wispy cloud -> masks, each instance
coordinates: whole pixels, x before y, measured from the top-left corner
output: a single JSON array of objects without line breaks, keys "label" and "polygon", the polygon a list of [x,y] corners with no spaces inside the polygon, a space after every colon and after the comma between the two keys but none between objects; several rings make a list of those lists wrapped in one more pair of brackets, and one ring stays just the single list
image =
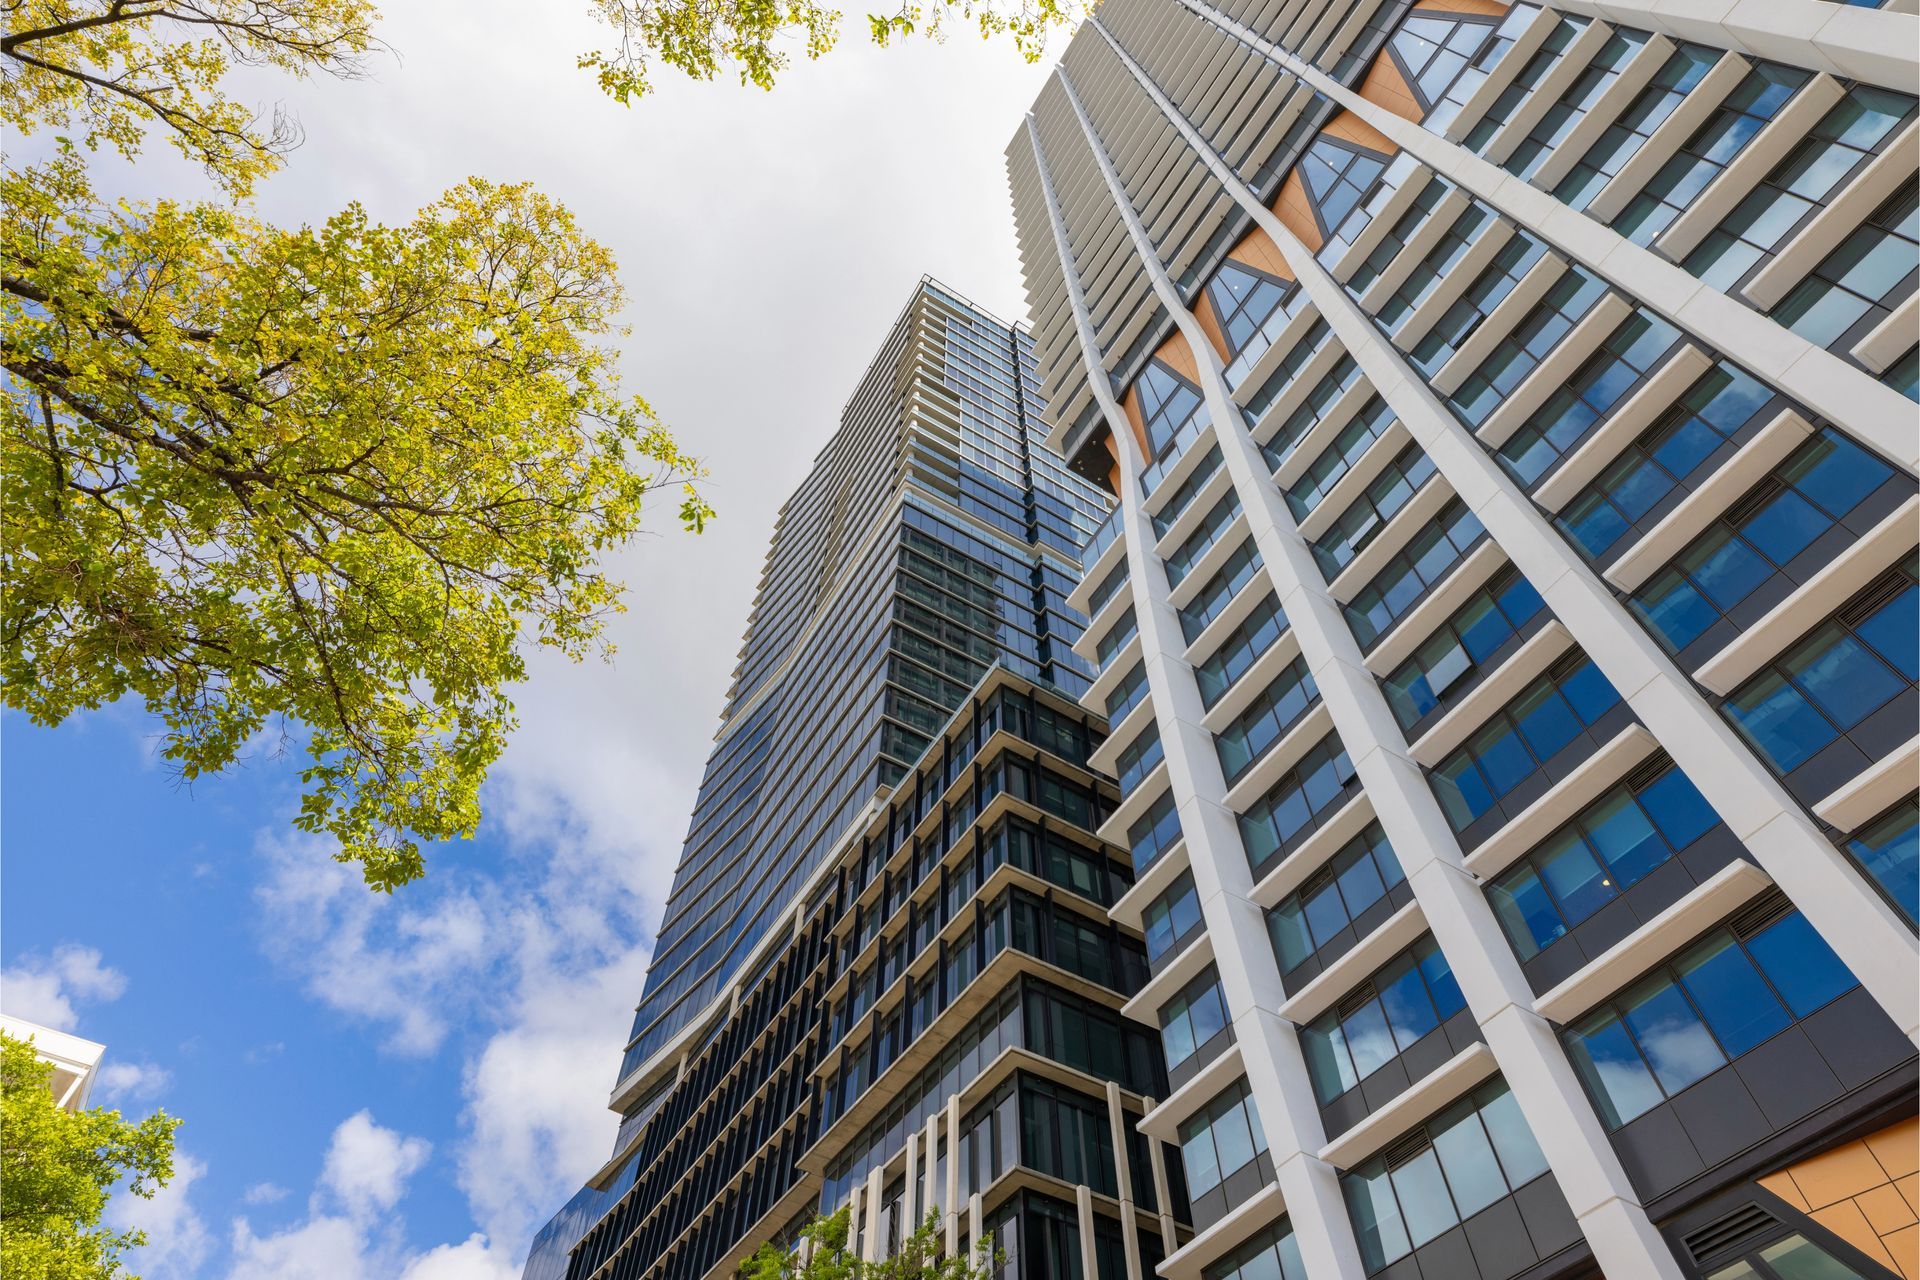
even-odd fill
[{"label": "wispy cloud", "polygon": [[172,1082],[171,1072],[153,1063],[108,1061],[97,1072],[95,1085],[100,1099],[107,1103],[138,1103],[152,1100],[164,1092]]},{"label": "wispy cloud", "polygon": [[48,956],[29,955],[19,958],[15,965],[0,971],[0,1011],[57,1030],[75,1030],[80,1018],[75,1004],[112,1002],[123,994],[128,982],[122,973],[106,965],[98,949],[68,943],[57,948]]}]

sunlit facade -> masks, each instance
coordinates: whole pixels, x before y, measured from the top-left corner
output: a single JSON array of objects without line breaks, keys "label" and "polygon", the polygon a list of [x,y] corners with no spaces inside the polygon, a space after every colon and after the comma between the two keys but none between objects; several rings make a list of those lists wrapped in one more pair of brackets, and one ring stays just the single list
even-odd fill
[{"label": "sunlit facade", "polygon": [[[1061,453],[1118,497],[1069,602],[1091,617],[1079,648],[1099,669],[1083,702],[1112,726],[1102,753],[1137,878],[1112,915],[1146,934],[1150,976],[1128,1007],[1164,1030],[1170,1092],[1137,1126],[1180,1147],[1196,1233],[1157,1268],[1169,1280],[1781,1279],[1920,1276],[1914,1043],[1920,1020],[1915,781],[1920,778],[1915,175],[1919,23],[1904,3],[1418,0],[1106,0],[1075,38],[1007,150],[1042,390]],[[1197,1001],[1227,1011],[1206,1041],[1185,1030]]]}]

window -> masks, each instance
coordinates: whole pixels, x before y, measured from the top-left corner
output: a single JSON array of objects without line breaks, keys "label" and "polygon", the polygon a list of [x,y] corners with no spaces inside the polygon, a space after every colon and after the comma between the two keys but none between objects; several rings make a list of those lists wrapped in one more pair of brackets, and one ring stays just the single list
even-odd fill
[{"label": "window", "polygon": [[1386,964],[1327,1013],[1300,1029],[1300,1042],[1318,1102],[1326,1106],[1401,1055],[1466,1006],[1445,957],[1429,936]]},{"label": "window", "polygon": [[1245,539],[1194,598],[1178,611],[1184,639],[1191,645],[1211,622],[1252,578],[1262,562],[1250,536]]},{"label": "window", "polygon": [[1754,67],[1710,118],[1650,180],[1644,190],[1623,209],[1613,222],[1614,229],[1637,245],[1649,245],[1718,176],[1809,78],[1810,72],[1763,61]]},{"label": "window", "polygon": [[1697,86],[1721,56],[1720,51],[1696,44],[1682,44],[1664,63],[1650,85],[1637,96],[1618,121],[1608,127],[1556,187],[1555,196],[1575,209],[1583,209],[1643,146],[1651,135],[1673,114],[1687,93]]},{"label": "window", "polygon": [[1624,68],[1646,43],[1648,33],[1630,29],[1615,31],[1592,61],[1534,125],[1503,165],[1506,170],[1524,179],[1530,179],[1619,77]]},{"label": "window", "polygon": [[1119,726],[1137,705],[1146,698],[1149,688],[1144,663],[1136,663],[1118,683],[1107,699],[1107,717],[1110,725]]},{"label": "window", "polygon": [[1391,38],[1388,47],[1406,84],[1413,90],[1423,111],[1431,111],[1495,32],[1493,24],[1472,16],[1412,11]]},{"label": "window", "polygon": [[1397,420],[1381,398],[1376,395],[1370,398],[1286,493],[1289,506],[1297,519],[1308,515],[1354,466],[1376,440]]},{"label": "window", "polygon": [[1410,728],[1439,706],[1442,698],[1544,611],[1544,602],[1521,573],[1509,565],[1478,591],[1404,662],[1381,681],[1388,701],[1403,729]]},{"label": "window", "polygon": [[1302,340],[1287,353],[1259,389],[1246,402],[1246,413],[1249,420],[1257,423],[1264,415],[1267,409],[1278,399],[1316,356],[1331,332],[1324,320],[1317,319],[1312,322]]},{"label": "window", "polygon": [[1417,445],[1409,444],[1383,469],[1311,545],[1312,553],[1324,577],[1331,582],[1388,524],[1436,472],[1434,465]]},{"label": "window", "polygon": [[1866,85],[1857,85],[1840,101],[1734,211],[1680,263],[1686,270],[1722,291],[1730,290],[1767,262],[1799,227],[1823,206],[1871,156],[1879,150],[1914,109],[1913,97]]},{"label": "window", "polygon": [[1677,489],[1691,489],[1696,475],[1710,474],[1723,445],[1735,440],[1776,403],[1774,393],[1740,368],[1719,360],[1651,428],[1640,436],[1553,520],[1557,527],[1591,558],[1601,558]]},{"label": "window", "polygon": [[1210,709],[1269,648],[1288,627],[1287,619],[1273,596],[1268,594],[1221,643],[1215,653],[1193,669],[1203,704]]},{"label": "window", "polygon": [[1295,658],[1241,714],[1215,736],[1216,752],[1229,786],[1245,774],[1252,764],[1284,736],[1319,700],[1318,690],[1303,658]]},{"label": "window", "polygon": [[1358,300],[1393,262],[1445,196],[1456,189],[1443,179],[1431,178],[1413,199],[1411,206],[1399,217],[1346,282],[1346,290]]},{"label": "window", "polygon": [[1525,231],[1515,231],[1460,299],[1455,300],[1414,347],[1409,361],[1430,378],[1437,374],[1489,316],[1500,306],[1524,277],[1546,256],[1546,244]]},{"label": "window", "polygon": [[1616,691],[1587,656],[1575,653],[1526,687],[1459,748],[1442,760],[1430,773],[1433,788],[1456,831],[1462,831],[1537,772],[1621,701]]},{"label": "window", "polygon": [[1920,645],[1920,592],[1915,585],[1915,563],[1911,560],[1864,592],[1837,616],[1735,692],[1725,704],[1739,730],[1778,771],[1786,775],[1902,693],[1913,688],[1920,670],[1915,648]]},{"label": "window", "polygon": [[1572,266],[1506,338],[1501,340],[1475,370],[1463,380],[1446,402],[1469,427],[1478,427],[1508,397],[1608,291],[1604,283],[1580,267]]},{"label": "window", "polygon": [[1881,888],[1912,924],[1920,924],[1920,802],[1910,798],[1867,825],[1846,842],[1846,847],[1860,866]]},{"label": "window", "polygon": [[[1492,35],[1471,58],[1468,66],[1441,92],[1439,101],[1429,109],[1422,123],[1430,131],[1443,132],[1457,117],[1487,78],[1493,68],[1503,60],[1520,34],[1540,12],[1537,6],[1523,3],[1512,6]],[[1424,70],[1419,78],[1436,84],[1443,76],[1429,76]],[[1416,94],[1425,91],[1416,85]]]},{"label": "window", "polygon": [[1375,314],[1380,323],[1390,328],[1397,326],[1430,295],[1441,279],[1460,262],[1483,229],[1495,221],[1486,206],[1475,201],[1459,214],[1441,238],[1412,269],[1381,304]]},{"label": "window", "polygon": [[1210,421],[1199,389],[1160,361],[1150,359],[1134,384],[1152,460],[1139,477],[1143,495],[1150,496],[1166,473],[1181,457],[1185,449],[1206,428]]},{"label": "window", "polygon": [[1545,78],[1577,37],[1591,23],[1587,17],[1563,17],[1547,37],[1540,48],[1519,71],[1512,82],[1497,97],[1485,115],[1466,136],[1463,144],[1472,151],[1482,152]]},{"label": "window", "polygon": [[1356,918],[1386,897],[1394,887],[1404,882],[1404,872],[1378,824],[1370,822],[1364,831],[1346,845],[1299,890],[1265,913],[1270,937],[1282,974],[1292,971],[1345,930]]},{"label": "window", "polygon": [[1249,366],[1263,355],[1289,318],[1286,306],[1294,284],[1230,258],[1222,262],[1205,289],[1227,342],[1230,369],[1239,369],[1239,376],[1229,373],[1229,384],[1237,384]]},{"label": "window", "polygon": [[1172,885],[1146,907],[1143,913],[1143,930],[1149,963],[1155,964],[1171,950],[1190,937],[1201,927],[1202,919],[1194,882],[1190,872],[1182,872]]},{"label": "window", "polygon": [[1580,444],[1591,430],[1626,398],[1681,339],[1678,329],[1641,308],[1636,310],[1608,338],[1601,347],[1498,451],[1498,458],[1521,485],[1530,488]]},{"label": "window", "polygon": [[1378,1271],[1546,1173],[1548,1166],[1504,1080],[1495,1079],[1414,1131],[1380,1156],[1361,1164],[1343,1179],[1343,1188],[1367,1272]]},{"label": "window", "polygon": [[[1799,1233],[1792,1233],[1748,1252],[1745,1258],[1731,1266],[1718,1269],[1708,1275],[1707,1280],[1867,1280],[1862,1275]],[[1843,0],[1848,3],[1862,3],[1864,0]]]},{"label": "window", "polygon": [[1279,1222],[1263,1231],[1247,1243],[1237,1248],[1223,1260],[1208,1267],[1202,1273],[1204,1280],[1308,1280],[1308,1274],[1297,1242],[1287,1219],[1283,1217]]},{"label": "window", "polygon": [[1488,898],[1518,958],[1527,962],[1720,823],[1718,816],[1678,767],[1669,761],[1656,760],[1627,782],[1612,789],[1487,886]]},{"label": "window", "polygon": [[1129,578],[1129,565],[1125,555],[1090,594],[1088,608],[1089,617],[1097,615],[1108,601],[1127,585]]},{"label": "window", "polygon": [[1882,381],[1911,400],[1920,402],[1920,346],[1916,346],[1888,367],[1881,376]]},{"label": "window", "polygon": [[1160,1011],[1161,1042],[1163,1046],[1168,1070],[1172,1071],[1181,1066],[1228,1027],[1229,1023],[1216,968],[1209,966]]},{"label": "window", "polygon": [[[1895,473],[1889,465],[1829,427],[1790,456],[1768,478],[1730,507],[1717,521],[1628,599],[1628,604],[1670,652],[1683,651],[1723,617],[1780,574],[1826,532],[1844,520]],[[1818,566],[1805,566],[1790,581],[1804,581]]]},{"label": "window", "polygon": [[1479,519],[1457,498],[1449,501],[1426,527],[1373,578],[1344,609],[1350,627],[1363,647],[1370,647],[1432,587],[1445,577],[1485,533]]},{"label": "window", "polygon": [[1885,319],[1914,291],[1915,263],[1920,260],[1920,200],[1912,187],[1885,205],[1825,259],[1773,309],[1772,317],[1816,345],[1845,352]]},{"label": "window", "polygon": [[1855,979],[1799,912],[1779,897],[1748,912],[1735,926],[1717,930],[1667,966],[1632,987],[1565,1033],[1569,1054],[1609,1128],[1619,1128],[1858,985]]},{"label": "window", "polygon": [[1229,1087],[1179,1127],[1181,1150],[1190,1196],[1197,1199],[1221,1185],[1267,1150],[1263,1129],[1248,1084],[1242,1080]]},{"label": "window", "polygon": [[1176,587],[1183,581],[1197,561],[1203,557],[1241,513],[1241,504],[1236,493],[1230,489],[1202,519],[1200,527],[1165,558],[1164,565],[1169,587]]},{"label": "window", "polygon": [[1211,445],[1201,460],[1161,503],[1157,512],[1151,516],[1156,539],[1164,536],[1211,479],[1221,462],[1220,446],[1216,443]]},{"label": "window", "polygon": [[1125,611],[1096,643],[1096,653],[1097,665],[1103,669],[1131,642],[1138,632],[1137,614],[1130,604]]},{"label": "window", "polygon": [[1176,842],[1182,835],[1173,795],[1170,789],[1161,794],[1145,814],[1130,827],[1128,833],[1129,850],[1136,873],[1143,871]]},{"label": "window", "polygon": [[1332,367],[1315,385],[1302,402],[1261,448],[1270,469],[1278,469],[1292,448],[1332,407],[1361,376],[1357,363],[1343,351]]},{"label": "window", "polygon": [[1329,236],[1365,197],[1391,158],[1322,135],[1314,140],[1297,164],[1296,172],[1300,174],[1323,237]]},{"label": "window", "polygon": [[1352,765],[1337,736],[1331,734],[1312,749],[1260,799],[1237,819],[1249,865],[1257,876],[1334,807],[1347,797],[1357,778]]},{"label": "window", "polygon": [[1117,785],[1123,797],[1129,795],[1158,765],[1164,758],[1164,751],[1157,724],[1150,723],[1120,754],[1115,769]]}]

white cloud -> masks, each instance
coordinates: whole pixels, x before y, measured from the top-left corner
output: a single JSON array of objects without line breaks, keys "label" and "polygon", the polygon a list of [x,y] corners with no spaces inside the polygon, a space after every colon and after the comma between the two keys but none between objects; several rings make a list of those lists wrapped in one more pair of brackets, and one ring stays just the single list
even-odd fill
[{"label": "white cloud", "polygon": [[100,1068],[96,1076],[96,1086],[102,1100],[108,1103],[148,1101],[160,1095],[171,1083],[171,1073],[160,1066],[150,1063],[121,1062],[109,1061]]},{"label": "white cloud", "polygon": [[126,977],[105,964],[98,949],[65,943],[46,957],[24,955],[15,966],[0,972],[0,1009],[11,1015],[58,1030],[72,1031],[79,1024],[75,1003],[105,1003],[116,999],[126,990]]},{"label": "white cloud", "polygon": [[242,1203],[249,1205],[265,1205],[277,1203],[283,1200],[290,1194],[288,1189],[271,1182],[261,1182],[250,1185],[242,1194]]},{"label": "white cloud", "polygon": [[206,1172],[205,1164],[185,1152],[176,1151],[172,1180],[148,1199],[120,1192],[110,1199],[106,1218],[115,1229],[144,1231],[148,1242],[130,1255],[131,1269],[147,1280],[185,1280],[198,1274],[214,1243],[200,1212],[190,1202],[194,1185]]},{"label": "white cloud", "polygon": [[520,1261],[507,1256],[490,1244],[484,1235],[476,1233],[458,1245],[442,1245],[413,1260],[400,1280],[518,1280],[522,1272]]},{"label": "white cloud", "polygon": [[408,1179],[424,1165],[432,1149],[428,1142],[379,1126],[364,1109],[340,1124],[333,1134],[320,1177],[320,1187],[335,1197],[351,1216],[357,1217],[391,1210],[404,1194]]},{"label": "white cloud", "polygon": [[231,1237],[232,1262],[228,1280],[367,1280],[390,1273],[379,1269],[380,1250],[369,1238],[369,1226],[343,1216],[319,1215],[286,1230],[262,1237],[255,1235],[246,1218],[235,1219]]}]

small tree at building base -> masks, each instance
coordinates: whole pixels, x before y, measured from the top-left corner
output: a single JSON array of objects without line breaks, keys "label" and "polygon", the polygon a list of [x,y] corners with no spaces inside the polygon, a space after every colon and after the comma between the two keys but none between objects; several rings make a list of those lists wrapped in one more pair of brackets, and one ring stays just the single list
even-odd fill
[{"label": "small tree at building base", "polygon": [[765,1244],[742,1265],[741,1280],[988,1280],[1001,1258],[984,1245],[973,1258],[944,1255],[944,1233],[933,1213],[887,1259],[864,1261],[849,1246],[850,1214],[844,1209],[832,1215],[818,1218],[802,1229],[797,1246],[785,1249],[774,1243]]}]

